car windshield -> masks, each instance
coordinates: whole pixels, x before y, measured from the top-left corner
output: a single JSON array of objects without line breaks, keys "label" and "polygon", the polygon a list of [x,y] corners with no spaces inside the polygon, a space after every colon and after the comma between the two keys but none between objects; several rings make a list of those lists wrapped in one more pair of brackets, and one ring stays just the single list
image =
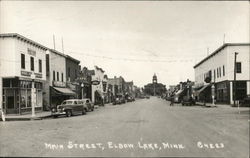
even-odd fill
[{"label": "car windshield", "polygon": [[73,101],[65,101],[61,104],[67,104],[69,105],[73,104]]}]

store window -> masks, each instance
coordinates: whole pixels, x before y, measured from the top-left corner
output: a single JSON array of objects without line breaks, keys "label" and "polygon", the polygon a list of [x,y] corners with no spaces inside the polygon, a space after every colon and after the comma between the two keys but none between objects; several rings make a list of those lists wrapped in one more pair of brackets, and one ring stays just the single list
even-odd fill
[{"label": "store window", "polygon": [[61,81],[64,82],[63,77],[64,77],[62,72],[61,75]]},{"label": "store window", "polygon": [[25,69],[25,55],[23,54],[21,54],[21,68],[24,69]]},{"label": "store window", "polygon": [[223,76],[225,76],[225,66],[223,64]]},{"label": "store window", "polygon": [[57,72],[57,81],[59,81],[59,72]]},{"label": "store window", "polygon": [[43,60],[39,59],[39,72],[42,72],[42,61]]},{"label": "store window", "polygon": [[241,62],[236,62],[236,73],[241,73]]},{"label": "store window", "polygon": [[31,71],[34,71],[34,57],[30,57],[30,65]]}]

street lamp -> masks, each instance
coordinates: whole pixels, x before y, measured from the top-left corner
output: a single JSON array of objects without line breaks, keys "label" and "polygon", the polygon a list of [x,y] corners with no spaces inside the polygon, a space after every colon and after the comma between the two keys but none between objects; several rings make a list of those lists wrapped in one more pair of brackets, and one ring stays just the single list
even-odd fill
[{"label": "street lamp", "polygon": [[236,64],[238,52],[235,52],[234,57],[234,76],[233,89],[233,96],[234,106],[236,106],[236,73],[237,69],[236,71],[237,67],[236,69]]},{"label": "street lamp", "polygon": [[35,78],[35,76],[33,73],[31,76],[32,81],[31,96],[31,102],[32,106],[31,104],[32,108],[32,117],[35,117],[35,111],[36,97],[35,90],[36,92],[35,85],[35,80],[34,82]]},{"label": "street lamp", "polygon": [[84,85],[85,84],[81,83],[82,96],[81,98],[83,99],[84,95],[83,97],[84,93],[83,89],[84,87]]}]

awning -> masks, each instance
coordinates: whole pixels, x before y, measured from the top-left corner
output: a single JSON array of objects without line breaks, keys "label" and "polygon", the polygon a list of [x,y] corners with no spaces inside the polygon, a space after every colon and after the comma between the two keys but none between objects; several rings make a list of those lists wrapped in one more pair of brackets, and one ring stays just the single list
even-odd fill
[{"label": "awning", "polygon": [[197,96],[202,92],[208,87],[212,85],[210,84],[206,85],[205,85],[200,89],[196,91],[195,92],[196,97]]},{"label": "awning", "polygon": [[181,94],[184,90],[185,89],[177,91],[178,92],[174,95],[181,95]]},{"label": "awning", "polygon": [[72,91],[72,90],[68,88],[54,87],[52,88],[56,91],[57,95],[59,93],[61,95],[75,95],[76,93]]}]

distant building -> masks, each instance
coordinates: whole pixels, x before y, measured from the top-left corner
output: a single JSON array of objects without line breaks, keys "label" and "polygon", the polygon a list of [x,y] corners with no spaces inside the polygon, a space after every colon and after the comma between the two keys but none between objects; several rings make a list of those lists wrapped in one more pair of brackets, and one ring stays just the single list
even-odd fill
[{"label": "distant building", "polygon": [[123,95],[124,97],[125,93],[125,82],[124,78],[120,76],[121,77],[116,77],[116,76],[113,78],[109,78],[108,80],[108,84],[110,88],[110,91],[112,96],[112,100],[119,95]]},{"label": "distant building", "polygon": [[42,87],[46,80],[46,52],[48,48],[40,44],[18,34],[14,34],[0,34],[0,78],[2,79],[0,90],[0,95],[2,98],[1,109],[7,114],[22,114],[27,112],[31,112],[32,104],[35,104],[35,111],[41,111],[43,106],[43,91]]},{"label": "distant building", "polygon": [[201,101],[212,102],[212,96],[211,85],[214,84],[215,86],[215,98],[217,102],[222,103],[233,104],[234,82],[234,68],[235,52],[238,53],[236,61],[236,73],[235,92],[236,96],[235,97],[236,100],[240,100],[244,98],[248,95],[250,95],[250,43],[226,43],[220,47],[207,57],[194,66],[195,74],[195,87],[196,91],[195,95],[196,99]]},{"label": "distant building", "polygon": [[68,87],[74,92],[76,93],[76,98],[81,98],[81,88],[78,82],[77,81],[78,78],[80,73],[81,68],[79,64],[80,64],[80,61],[68,55],[66,55],[66,75],[67,83],[66,81],[67,87]]},{"label": "distant building", "polygon": [[85,66],[80,72],[78,80],[79,84],[80,86],[81,84],[81,88],[82,94],[80,95],[84,97],[82,98],[87,98],[91,99],[92,97],[92,88],[91,84],[92,76],[93,75],[95,74],[94,70],[88,70],[87,66],[86,68]]},{"label": "distant building", "polygon": [[152,81],[152,83],[150,83],[144,86],[144,93],[148,94],[149,95],[155,96],[159,96],[163,95],[166,91],[166,86],[161,83],[158,83],[157,80],[157,76],[154,74]]},{"label": "distant building", "polygon": [[105,71],[101,68],[97,66],[95,66],[94,72],[92,76],[92,102],[96,104],[103,104],[104,102],[105,95],[106,89],[107,81],[104,77],[105,74],[104,73]]}]

